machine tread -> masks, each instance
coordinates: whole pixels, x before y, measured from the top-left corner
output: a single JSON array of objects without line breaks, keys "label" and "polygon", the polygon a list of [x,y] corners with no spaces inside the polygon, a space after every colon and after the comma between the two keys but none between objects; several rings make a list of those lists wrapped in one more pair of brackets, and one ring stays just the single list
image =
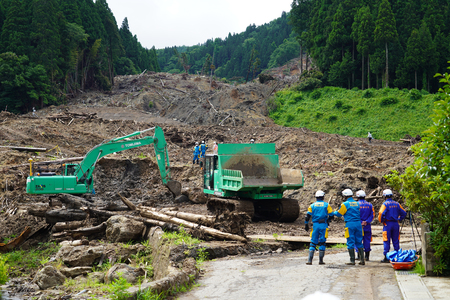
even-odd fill
[{"label": "machine tread", "polygon": [[252,219],[255,213],[254,206],[252,201],[244,200],[225,199],[219,198],[210,198],[207,203],[207,208],[209,212],[216,213],[221,213],[224,211],[234,211],[247,213]]},{"label": "machine tread", "polygon": [[278,201],[280,201],[282,208],[282,212],[280,217],[279,222],[293,222],[299,217],[300,209],[298,201],[294,199],[284,198]]}]

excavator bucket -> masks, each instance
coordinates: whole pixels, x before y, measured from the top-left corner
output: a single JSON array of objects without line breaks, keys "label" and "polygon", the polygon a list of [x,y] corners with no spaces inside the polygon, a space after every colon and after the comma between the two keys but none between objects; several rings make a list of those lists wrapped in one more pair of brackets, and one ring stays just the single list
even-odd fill
[{"label": "excavator bucket", "polygon": [[295,169],[281,169],[281,175],[283,184],[284,183],[301,184],[303,185],[304,181],[304,178],[301,170]]},{"label": "excavator bucket", "polygon": [[181,189],[182,187],[180,182],[175,180],[169,180],[166,185],[168,188],[175,196],[176,197],[180,195],[181,195]]}]

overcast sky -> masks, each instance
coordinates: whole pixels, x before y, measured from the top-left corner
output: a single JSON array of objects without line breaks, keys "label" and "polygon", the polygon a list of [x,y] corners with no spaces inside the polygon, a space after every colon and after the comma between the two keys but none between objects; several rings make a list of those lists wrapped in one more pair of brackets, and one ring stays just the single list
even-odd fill
[{"label": "overcast sky", "polygon": [[143,47],[150,48],[154,46],[158,49],[174,46],[190,46],[205,42],[209,39],[227,37],[228,33],[239,33],[244,31],[249,24],[261,25],[280,17],[283,11],[289,12],[292,0],[107,0],[109,6],[113,13],[120,28],[124,18],[128,18],[129,27],[132,33],[137,36]]}]

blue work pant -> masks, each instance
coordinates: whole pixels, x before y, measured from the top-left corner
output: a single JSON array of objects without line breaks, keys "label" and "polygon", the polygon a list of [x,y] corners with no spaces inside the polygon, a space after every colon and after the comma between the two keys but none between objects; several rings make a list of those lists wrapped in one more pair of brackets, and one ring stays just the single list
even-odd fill
[{"label": "blue work pant", "polygon": [[347,240],[347,248],[350,249],[354,249],[354,248],[358,249],[363,248],[362,240],[363,238],[362,226],[360,221],[355,221],[357,222],[346,222],[345,232],[345,236]]},{"label": "blue work pant", "polygon": [[194,154],[193,161],[194,165],[196,162],[198,165],[199,161],[199,155],[198,154]]},{"label": "blue work pant", "polygon": [[[372,239],[372,232],[370,224],[365,226],[363,226],[363,237],[362,242],[364,247],[364,251],[367,252],[371,251],[371,247],[370,246]],[[357,249],[356,246],[355,249]]]},{"label": "blue work pant", "polygon": [[319,245],[319,250],[325,250],[326,248],[326,240],[327,228],[328,226],[326,222],[324,223],[313,223],[313,230],[311,234],[310,246],[309,250],[312,251],[316,250],[316,246]]},{"label": "blue work pant", "polygon": [[205,152],[202,151],[201,154],[201,158],[205,157]]},{"label": "blue work pant", "polygon": [[393,243],[394,250],[398,251],[399,249],[399,226],[398,222],[385,222],[383,228],[383,239],[384,249],[383,254],[386,255],[390,250],[390,242],[392,239],[392,245]]}]

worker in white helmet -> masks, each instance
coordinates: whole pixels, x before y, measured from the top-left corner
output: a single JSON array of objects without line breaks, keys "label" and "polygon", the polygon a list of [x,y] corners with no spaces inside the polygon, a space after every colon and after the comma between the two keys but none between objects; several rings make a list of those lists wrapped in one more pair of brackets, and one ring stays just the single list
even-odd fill
[{"label": "worker in white helmet", "polygon": [[195,145],[193,153],[193,164],[199,164],[200,149],[199,144],[198,142],[195,142]]},{"label": "worker in white helmet", "polygon": [[250,141],[250,144],[254,144],[255,142],[256,141],[252,138]]},{"label": "worker in white helmet", "polygon": [[383,192],[383,196],[385,199],[385,201],[380,208],[379,212],[378,219],[383,225],[383,229],[384,259],[380,262],[385,263],[390,262],[386,256],[390,249],[390,241],[391,239],[395,251],[399,251],[399,221],[402,221],[406,216],[406,212],[403,208],[399,203],[392,199],[393,195],[392,191],[389,189],[385,189]]},{"label": "worker in white helmet", "polygon": [[309,229],[309,221],[312,217],[313,229],[310,236],[311,238],[310,242],[309,255],[308,260],[306,264],[311,266],[314,253],[319,245],[319,264],[321,265],[325,264],[323,260],[325,254],[326,244],[326,239],[328,236],[328,223],[330,215],[333,211],[330,205],[326,202],[324,202],[324,198],[325,194],[322,190],[318,190],[315,195],[317,201],[310,205],[306,214],[305,219],[305,229],[308,233]]},{"label": "worker in white helmet", "polygon": [[364,252],[363,243],[362,245],[363,234],[362,227],[360,219],[360,208],[358,203],[352,198],[353,194],[352,189],[343,189],[342,194],[346,200],[341,206],[338,211],[333,212],[334,216],[340,217],[344,216],[345,224],[345,236],[347,240],[347,247],[350,258],[350,262],[346,265],[355,265],[355,246],[358,251],[360,255],[360,265],[365,265]]},{"label": "worker in white helmet", "polygon": [[206,149],[207,151],[208,147],[206,143],[205,145],[205,141],[202,141],[200,146],[201,156],[200,156],[201,158],[205,157]]},{"label": "worker in white helmet", "polygon": [[[363,190],[356,191],[356,196],[358,199],[358,203],[360,207],[360,214],[361,224],[363,228],[363,243],[365,255],[365,261],[369,260],[371,250],[370,245],[372,237],[371,223],[375,216],[373,205],[365,200],[366,195]],[[357,254],[356,260],[359,260],[359,251]]]}]

